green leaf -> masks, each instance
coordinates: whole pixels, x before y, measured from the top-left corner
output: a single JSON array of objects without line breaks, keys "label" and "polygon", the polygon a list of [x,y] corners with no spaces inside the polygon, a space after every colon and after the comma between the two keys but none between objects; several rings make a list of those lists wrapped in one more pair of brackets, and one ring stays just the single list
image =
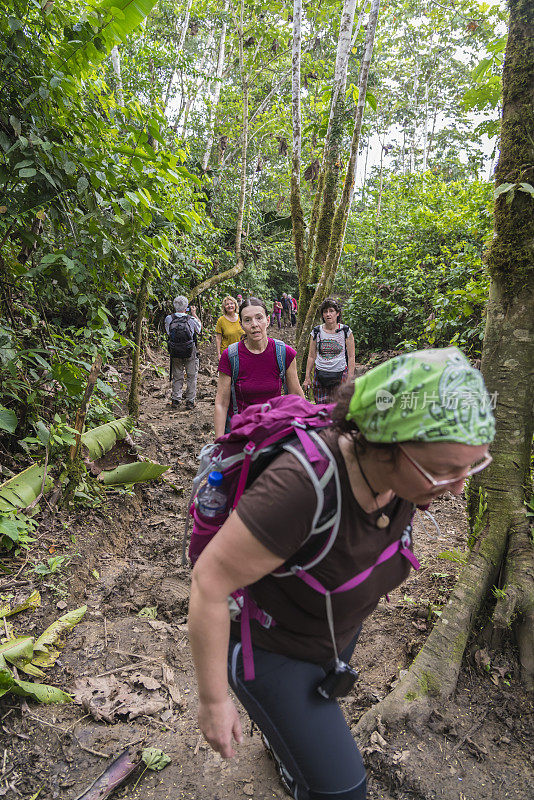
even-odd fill
[{"label": "green leaf", "polygon": [[99,474],[98,479],[108,486],[129,484],[156,479],[171,467],[162,465],[149,461],[143,461],[120,465],[112,470],[104,471]]},{"label": "green leaf", "polygon": [[11,434],[13,434],[17,428],[18,420],[16,415],[13,411],[6,408],[2,405],[0,405],[0,430],[3,430]]},{"label": "green leaf", "polygon": [[14,32],[22,29],[22,22],[18,19],[12,16],[8,16],[8,24],[11,30]]},{"label": "green leaf", "polygon": [[518,187],[519,190],[528,193],[532,195],[534,195],[534,187],[530,184],[525,182],[521,182]]},{"label": "green leaf", "polygon": [[34,641],[32,637],[19,637],[0,644],[0,655],[7,661],[17,667],[23,668],[23,666],[31,661],[33,657],[33,645]]},{"label": "green leaf", "polygon": [[84,433],[81,438],[82,446],[86,448],[91,458],[98,459],[110,450],[117,442],[125,437],[133,428],[133,420],[129,417],[125,417],[100,426]]},{"label": "green leaf", "polygon": [[[40,493],[43,480],[44,468],[42,465],[34,464],[8,480],[0,486],[0,511],[12,511],[15,509],[22,509],[28,506],[37,498]],[[52,486],[52,479],[47,475],[44,490],[46,491]]]},{"label": "green leaf", "polygon": [[[28,609],[34,610],[41,605],[41,597],[38,590],[34,590],[25,601],[22,602],[12,608],[9,606],[0,609],[0,618],[9,617]],[[0,522],[0,534],[2,531],[2,525],[10,520],[4,520]]]},{"label": "green leaf", "polygon": [[37,170],[34,168],[25,168],[19,171],[19,177],[23,178],[27,178],[35,176],[37,174]]},{"label": "green leaf", "polygon": [[146,765],[148,769],[155,771],[159,771],[163,769],[171,762],[171,758],[160,749],[156,748],[145,748],[142,752],[141,758]]},{"label": "green leaf", "polygon": [[376,98],[371,92],[367,91],[366,94],[366,101],[375,112],[377,109],[377,100]]},{"label": "green leaf", "polygon": [[82,193],[83,192],[89,187],[89,183],[88,179],[84,176],[83,176],[78,179],[77,184],[77,189],[78,193]]},{"label": "green leaf", "polygon": [[63,704],[71,702],[73,698],[58,688],[43,684],[35,683],[14,679],[13,684],[10,689],[13,693],[34,699],[39,702],[47,704]]},{"label": "green leaf", "polygon": [[516,187],[516,183],[503,183],[496,188],[494,192],[494,197],[497,198],[502,194],[508,192]]},{"label": "green leaf", "polygon": [[45,426],[41,420],[38,420],[36,424],[36,430],[37,436],[40,442],[45,446],[49,443],[50,439],[50,433],[49,429]]},{"label": "green leaf", "polygon": [[[16,522],[12,520],[4,518],[0,518],[0,536],[6,536],[14,542],[18,542],[20,534],[20,529]],[[0,609],[0,619],[4,616],[8,616],[8,614],[3,613],[3,609]]]},{"label": "green leaf", "polygon": [[94,9],[97,18],[102,20],[94,34],[90,39],[82,40],[77,38],[70,41],[63,51],[63,62],[68,62],[72,71],[82,76],[91,70],[92,66],[101,61],[111,50],[114,45],[126,40],[147,16],[156,4],[157,0],[104,0]]},{"label": "green leaf", "polygon": [[38,638],[35,642],[34,647],[34,651],[40,651],[56,644],[62,636],[71,631],[73,627],[79,623],[87,611],[87,606],[84,605],[65,614],[49,626]]}]

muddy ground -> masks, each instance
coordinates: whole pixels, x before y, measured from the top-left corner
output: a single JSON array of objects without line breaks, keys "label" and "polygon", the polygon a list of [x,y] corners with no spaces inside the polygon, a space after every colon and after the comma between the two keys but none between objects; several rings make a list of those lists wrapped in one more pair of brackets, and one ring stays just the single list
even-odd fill
[{"label": "muddy ground", "polygon": [[[173,759],[162,772],[137,772],[114,796],[152,800],[223,800],[285,798],[259,737],[243,716],[246,739],[234,761],[223,761],[204,744],[196,724],[196,693],[186,627],[189,570],[181,566],[181,538],[189,491],[200,447],[212,436],[212,407],[217,377],[212,352],[202,359],[197,406],[192,412],[170,410],[165,358],[159,358],[160,375],[149,366],[144,371],[138,448],[143,454],[172,467],[165,482],[137,486],[134,492],[109,493],[105,506],[71,513],[43,511],[37,540],[25,566],[21,560],[7,566],[15,571],[0,579],[0,593],[41,589],[43,607],[14,617],[16,634],[37,634],[65,610],[87,603],[87,615],[71,634],[59,659],[47,677],[48,682],[76,692],[82,704],[42,706],[7,695],[0,701],[0,797],[75,799],[124,748],[159,747]],[[501,660],[492,662],[481,644],[473,639],[454,701],[438,709],[422,729],[382,729],[364,755],[369,772],[369,799],[445,798],[449,800],[530,800],[534,797],[533,712],[530,698],[521,690],[513,646]],[[451,497],[442,499],[434,509],[441,533],[420,518],[416,523],[416,552],[423,566],[368,619],[352,662],[362,677],[343,706],[352,727],[364,711],[384,697],[422,645],[454,583],[459,561],[438,557],[445,551],[466,551],[466,520],[463,500]],[[45,561],[51,554],[69,557],[60,571],[39,580],[31,569],[32,563]]]}]

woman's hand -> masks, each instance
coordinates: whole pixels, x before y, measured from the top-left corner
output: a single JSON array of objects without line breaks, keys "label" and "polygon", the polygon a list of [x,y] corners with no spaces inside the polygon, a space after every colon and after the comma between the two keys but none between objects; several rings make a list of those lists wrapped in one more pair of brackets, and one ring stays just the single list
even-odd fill
[{"label": "woman's hand", "polygon": [[306,376],[304,380],[302,385],[304,390],[306,390],[310,388],[311,384],[311,378],[308,376]]},{"label": "woman's hand", "polygon": [[236,754],[233,745],[234,740],[237,744],[242,744],[243,738],[241,722],[236,707],[228,695],[223,702],[217,703],[199,703],[198,722],[201,731],[209,745],[224,758],[233,758]]}]

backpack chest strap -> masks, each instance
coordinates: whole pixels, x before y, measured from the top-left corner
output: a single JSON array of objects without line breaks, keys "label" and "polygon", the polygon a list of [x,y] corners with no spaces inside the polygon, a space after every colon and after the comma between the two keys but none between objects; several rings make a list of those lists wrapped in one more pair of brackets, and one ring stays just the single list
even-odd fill
[{"label": "backpack chest strap", "polygon": [[372,565],[341,585],[335,589],[329,591],[314,577],[299,566],[294,566],[292,569],[293,574],[301,579],[311,588],[325,596],[344,592],[355,588],[366,580],[371,574],[377,566],[389,560],[398,552],[407,559],[415,570],[420,569],[420,563],[409,547],[411,543],[411,538],[409,533],[405,532],[400,539],[394,542],[383,551]]}]

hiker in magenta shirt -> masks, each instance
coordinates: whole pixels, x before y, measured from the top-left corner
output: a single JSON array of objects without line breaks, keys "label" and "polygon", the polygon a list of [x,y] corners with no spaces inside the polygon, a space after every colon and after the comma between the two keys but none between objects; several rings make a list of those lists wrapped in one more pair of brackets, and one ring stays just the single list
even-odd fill
[{"label": "hiker in magenta shirt", "polygon": [[283,393],[283,373],[288,394],[294,394],[304,397],[297,374],[295,358],[297,352],[291,347],[268,337],[267,332],[269,321],[267,310],[263,301],[256,298],[247,298],[240,307],[240,319],[245,335],[237,345],[230,346],[237,349],[236,353],[239,363],[237,380],[232,379],[232,360],[234,351],[229,348],[222,353],[218,368],[219,373],[214,415],[215,429],[215,436],[220,437],[229,427],[229,419],[235,412],[239,413],[249,405],[265,402]]}]

